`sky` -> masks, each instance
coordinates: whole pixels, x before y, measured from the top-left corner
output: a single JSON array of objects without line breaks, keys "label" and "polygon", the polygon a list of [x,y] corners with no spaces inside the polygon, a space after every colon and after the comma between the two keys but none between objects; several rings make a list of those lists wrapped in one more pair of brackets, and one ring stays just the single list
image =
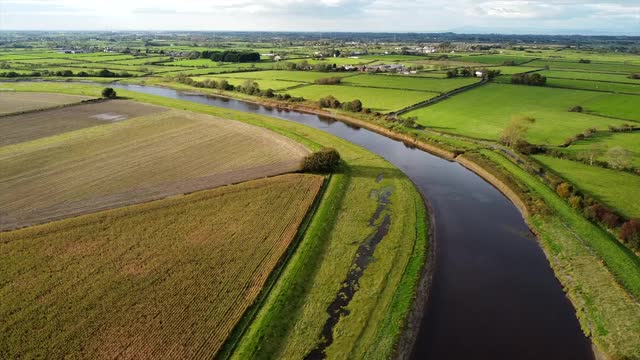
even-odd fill
[{"label": "sky", "polygon": [[640,35],[640,0],[617,1],[575,0],[433,0],[429,1],[421,0],[0,0],[0,30],[103,30],[107,31],[128,30],[274,31],[369,32],[455,32],[551,34],[595,34]]}]

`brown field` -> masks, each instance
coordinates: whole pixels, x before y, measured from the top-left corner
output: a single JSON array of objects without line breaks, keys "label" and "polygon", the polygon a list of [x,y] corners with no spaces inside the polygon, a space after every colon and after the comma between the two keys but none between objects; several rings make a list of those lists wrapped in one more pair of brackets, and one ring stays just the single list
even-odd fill
[{"label": "brown field", "polygon": [[7,230],[67,217],[166,197],[299,170],[303,157],[309,153],[307,149],[287,138],[263,128],[207,115],[175,110],[170,110],[119,122],[96,126],[0,148],[0,230]]},{"label": "brown field", "polygon": [[91,99],[91,97],[72,95],[49,93],[27,93],[0,91],[0,115],[40,109],[81,102],[81,101]]},{"label": "brown field", "polygon": [[213,358],[247,308],[253,303],[268,277],[291,243],[304,217],[322,185],[323,177],[304,174],[289,174],[200,192],[180,197],[120,208],[0,234],[0,257],[3,262],[0,280],[0,358],[57,358],[192,359]]},{"label": "brown field", "polygon": [[32,140],[84,128],[160,112],[168,110],[162,107],[124,100],[112,100],[103,102],[77,105],[45,111],[40,111],[0,117],[0,146],[8,145]]}]

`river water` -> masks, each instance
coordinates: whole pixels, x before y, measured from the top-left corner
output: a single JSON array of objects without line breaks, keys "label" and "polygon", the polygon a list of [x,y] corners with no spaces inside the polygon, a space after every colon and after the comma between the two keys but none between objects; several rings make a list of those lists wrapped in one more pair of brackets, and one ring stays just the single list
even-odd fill
[{"label": "river water", "polygon": [[413,352],[414,359],[492,359],[544,359],[548,360],[593,359],[590,342],[581,331],[572,306],[564,294],[542,251],[515,206],[493,186],[457,163],[447,161],[371,131],[354,127],[327,117],[272,108],[231,99],[183,93],[169,89],[135,85],[115,85],[119,88],[264,115],[301,123],[327,132],[359,145],[385,158],[407,174],[429,200],[433,208],[436,222],[436,247],[434,276],[425,315],[421,322],[418,337]]}]

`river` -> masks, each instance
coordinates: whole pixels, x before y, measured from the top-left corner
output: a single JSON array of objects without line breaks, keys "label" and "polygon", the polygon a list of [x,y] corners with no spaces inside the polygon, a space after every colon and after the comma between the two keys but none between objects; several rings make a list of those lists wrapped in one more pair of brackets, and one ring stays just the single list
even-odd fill
[{"label": "river", "polygon": [[436,224],[436,247],[434,276],[429,299],[413,353],[414,359],[459,359],[463,360],[500,359],[544,359],[548,360],[593,359],[590,341],[584,335],[575,316],[575,312],[557,280],[535,238],[529,230],[517,208],[500,192],[474,173],[455,162],[448,161],[371,131],[351,126],[327,117],[278,109],[231,99],[183,93],[170,89],[136,85],[114,85],[119,88],[264,115],[304,124],[327,132],[361,146],[385,158],[407,174],[429,200],[433,208]]}]

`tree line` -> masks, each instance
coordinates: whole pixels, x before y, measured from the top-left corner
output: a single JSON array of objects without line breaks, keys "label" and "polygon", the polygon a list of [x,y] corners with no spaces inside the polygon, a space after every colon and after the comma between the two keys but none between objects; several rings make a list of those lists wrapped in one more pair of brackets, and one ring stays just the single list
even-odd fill
[{"label": "tree line", "polygon": [[204,51],[200,54],[200,58],[209,59],[213,61],[220,62],[247,63],[258,62],[260,61],[260,54],[256,52],[237,51],[231,50],[226,51]]}]

